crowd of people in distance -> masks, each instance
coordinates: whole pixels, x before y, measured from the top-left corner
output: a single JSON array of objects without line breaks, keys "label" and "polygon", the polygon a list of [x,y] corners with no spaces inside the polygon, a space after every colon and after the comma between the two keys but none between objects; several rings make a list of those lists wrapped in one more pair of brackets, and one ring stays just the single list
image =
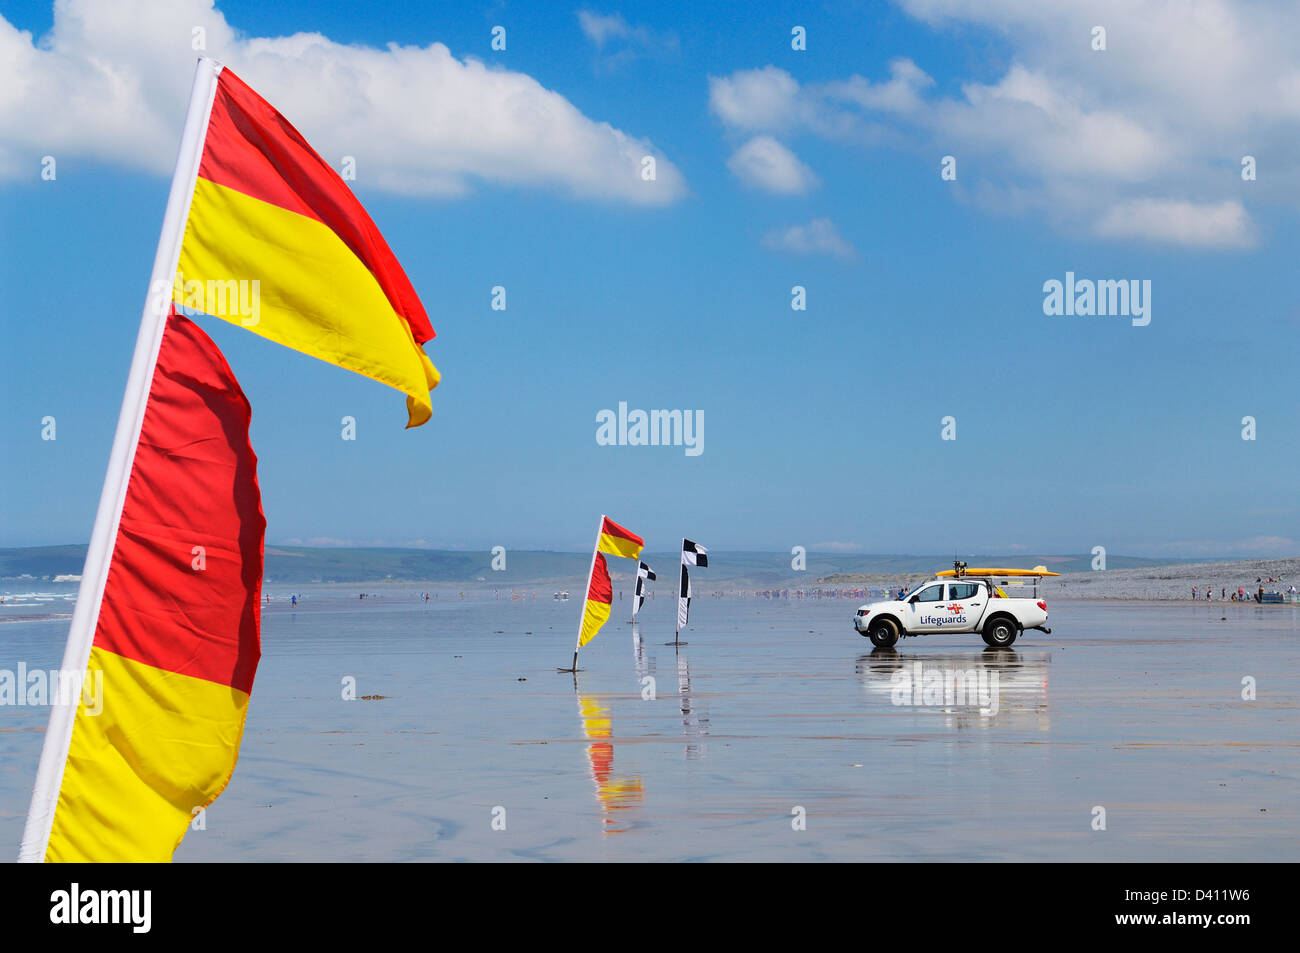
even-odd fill
[{"label": "crowd of people in distance", "polygon": [[[1256,592],[1248,594],[1243,586],[1239,585],[1235,592],[1231,592],[1224,586],[1220,586],[1219,600],[1239,602],[1250,601],[1262,602],[1265,592],[1265,585],[1275,585],[1280,586],[1283,581],[1283,576],[1276,577],[1256,577]],[[1204,588],[1197,585],[1191,587],[1193,600],[1203,599],[1209,601],[1214,599],[1213,586],[1207,584]],[[1287,592],[1292,595],[1297,594],[1297,587],[1293,583]]]}]

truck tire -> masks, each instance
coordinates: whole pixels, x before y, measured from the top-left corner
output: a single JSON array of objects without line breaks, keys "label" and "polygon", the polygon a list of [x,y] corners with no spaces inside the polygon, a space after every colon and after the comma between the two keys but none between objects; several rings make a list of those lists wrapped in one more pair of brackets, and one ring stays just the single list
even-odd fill
[{"label": "truck tire", "polygon": [[868,631],[868,635],[874,646],[881,648],[889,648],[895,645],[899,637],[899,630],[897,624],[891,619],[882,617],[872,622]]},{"label": "truck tire", "polygon": [[1015,620],[1008,615],[1000,614],[992,618],[985,624],[982,634],[983,639],[988,646],[999,648],[1009,647],[1015,642],[1019,632],[1019,627]]}]

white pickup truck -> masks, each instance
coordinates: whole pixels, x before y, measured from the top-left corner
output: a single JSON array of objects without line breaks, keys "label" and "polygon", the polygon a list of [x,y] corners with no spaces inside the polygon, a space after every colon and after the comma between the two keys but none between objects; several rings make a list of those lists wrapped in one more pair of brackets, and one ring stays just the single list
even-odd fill
[{"label": "white pickup truck", "polygon": [[[1037,581],[1038,577],[1057,574],[1041,570],[967,570],[960,562],[955,570],[940,573],[899,599],[868,604],[859,608],[854,618],[855,629],[878,647],[892,647],[902,637],[939,633],[980,633],[988,646],[1009,648],[1025,630],[1035,629],[1050,633],[1046,600],[1038,598]],[[998,577],[1031,576],[1036,579],[1032,597],[1008,597],[997,582]]]}]

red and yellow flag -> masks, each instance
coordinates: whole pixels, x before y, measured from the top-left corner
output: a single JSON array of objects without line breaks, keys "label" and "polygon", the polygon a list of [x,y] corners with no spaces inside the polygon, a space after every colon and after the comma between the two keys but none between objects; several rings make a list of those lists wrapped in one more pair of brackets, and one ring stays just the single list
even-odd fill
[{"label": "red and yellow flag", "polygon": [[31,861],[168,861],[197,813],[218,797],[234,771],[260,649],[260,596],[265,526],[249,434],[250,406],[220,351],[180,308],[224,318],[278,342],[386,383],[407,394],[408,427],[428,421],[438,374],[420,347],[434,332],[408,280],[375,226],[340,178],[276,111],[221,65],[202,58],[197,72],[150,286],[169,306],[146,305],[64,657],[64,669],[84,674],[92,690],[53,705],[19,857]]},{"label": "red and yellow flag", "polygon": [[640,537],[604,516],[602,523],[597,548],[599,552],[621,557],[635,559],[639,558],[645,541]]},{"label": "red and yellow flag", "polygon": [[97,699],[84,692],[75,719],[45,857],[47,861],[168,861],[196,814],[219,796],[234,770],[260,649],[260,598],[265,524],[256,475],[257,460],[247,439],[251,409],[229,367],[211,340],[193,322],[173,314],[167,319],[127,489],[87,669],[88,684],[98,685]]},{"label": "red and yellow flag", "polygon": [[384,383],[407,394],[408,428],[425,423],[431,416],[430,393],[440,376],[421,346],[436,335],[418,297],[380,232],[339,174],[328,165],[286,119],[225,67],[218,76],[172,294],[178,306],[219,317],[289,347]]},{"label": "red and yellow flag", "polygon": [[640,556],[644,543],[642,538],[602,515],[602,520],[595,549],[585,604],[574,655],[576,669],[577,650],[591,641],[608,619],[611,612],[612,584],[604,554],[636,559]]},{"label": "red and yellow flag", "polygon": [[612,583],[604,555],[598,551],[594,559],[587,593],[583,618],[578,639],[578,647],[585,646],[598,632],[610,617],[612,598]]}]

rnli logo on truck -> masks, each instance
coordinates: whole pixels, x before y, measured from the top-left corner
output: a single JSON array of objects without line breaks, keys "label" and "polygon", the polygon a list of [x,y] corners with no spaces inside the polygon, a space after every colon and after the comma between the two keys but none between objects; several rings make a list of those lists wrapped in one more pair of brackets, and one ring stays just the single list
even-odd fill
[{"label": "rnli logo on truck", "polygon": [[963,607],[959,604],[952,604],[946,607],[947,611],[954,614],[961,614],[963,611]]}]

